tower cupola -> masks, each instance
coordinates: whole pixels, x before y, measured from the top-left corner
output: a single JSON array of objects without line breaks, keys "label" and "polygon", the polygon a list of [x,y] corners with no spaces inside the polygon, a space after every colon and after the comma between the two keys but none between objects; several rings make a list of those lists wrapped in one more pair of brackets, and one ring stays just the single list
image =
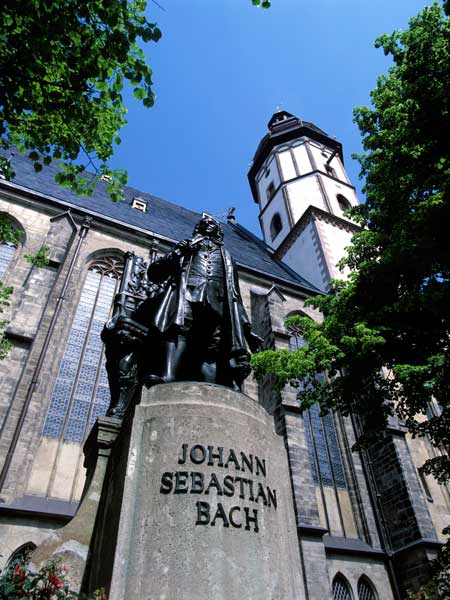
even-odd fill
[{"label": "tower cupola", "polygon": [[[259,206],[259,218],[264,240],[276,251],[277,255],[307,278],[312,265],[305,267],[305,258],[299,249],[306,244],[305,239],[298,241],[306,227],[318,215],[332,223],[336,233],[339,227],[353,231],[355,226],[344,212],[358,203],[354,187],[351,183],[344,168],[342,144],[311,122],[303,120],[283,109],[274,113],[268,123],[268,131],[258,146],[248,176],[254,200]],[[312,281],[324,289],[330,277],[339,275],[330,265],[320,281]],[[336,252],[337,260],[343,255],[343,249]],[[351,235],[342,236],[348,245]]]}]

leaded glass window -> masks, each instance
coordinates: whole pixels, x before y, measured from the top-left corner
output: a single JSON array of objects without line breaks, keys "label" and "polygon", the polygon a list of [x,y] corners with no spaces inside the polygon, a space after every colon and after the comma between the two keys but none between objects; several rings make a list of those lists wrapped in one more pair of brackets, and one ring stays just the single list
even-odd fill
[{"label": "leaded glass window", "polygon": [[84,440],[98,416],[104,415],[109,405],[110,397],[102,342],[100,336],[104,324],[109,317],[121,270],[121,261],[113,257],[94,262],[89,269],[62,358],[44,426],[43,435],[54,438],[61,438],[67,441],[80,442]]},{"label": "leaded glass window", "polygon": [[305,412],[303,417],[304,419],[306,438],[314,482],[318,484],[319,480],[316,465],[313,443],[315,443],[322,482],[326,486],[333,486],[332,473],[334,476],[336,486],[340,488],[346,488],[347,486],[333,416],[330,412],[321,418],[318,405],[313,405],[308,411],[309,415]]},{"label": "leaded glass window", "polygon": [[361,577],[358,584],[358,596],[359,600],[376,600],[376,596],[372,585],[366,577]]},{"label": "leaded glass window", "polygon": [[13,257],[16,250],[16,246],[12,243],[0,243],[0,281],[3,277]]},{"label": "leaded glass window", "polygon": [[333,600],[352,600],[351,593],[349,588],[345,580],[342,576],[338,575],[333,580],[332,590],[333,596]]},{"label": "leaded glass window", "polygon": [[[309,457],[314,483],[319,483],[315,453],[316,450],[318,460],[322,484],[326,486],[333,486],[333,475],[337,487],[345,489],[347,485],[333,416],[331,412],[323,417],[320,416],[320,411],[317,403],[303,413],[304,424]],[[306,342],[298,331],[290,339],[290,350],[300,349]],[[301,398],[302,385],[299,381],[299,394]]]}]

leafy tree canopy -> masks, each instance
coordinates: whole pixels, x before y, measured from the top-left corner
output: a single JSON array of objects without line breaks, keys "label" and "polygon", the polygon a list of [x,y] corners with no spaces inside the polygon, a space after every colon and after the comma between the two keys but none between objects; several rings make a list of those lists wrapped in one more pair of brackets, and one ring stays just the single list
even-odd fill
[{"label": "leafy tree canopy", "polygon": [[[404,419],[412,435],[428,435],[435,447],[450,447],[450,254],[449,233],[450,211],[450,20],[440,5],[435,3],[410,20],[409,29],[378,37],[376,44],[394,61],[387,74],[381,76],[371,94],[372,106],[354,109],[355,120],[362,134],[365,153],[359,157],[367,202],[349,212],[362,228],[354,236],[346,258],[341,262],[353,271],[348,280],[335,282],[329,295],[312,299],[311,304],[322,311],[324,319],[320,325],[302,317],[291,317],[286,325],[307,340],[308,344],[295,351],[267,351],[253,357],[253,364],[257,378],[271,373],[279,389],[289,382],[303,381],[301,399],[304,406],[318,401],[322,408],[340,409],[344,414],[357,410],[365,419],[368,433],[382,429],[389,414]],[[450,458],[445,453],[427,461],[425,468],[442,482],[450,480]],[[439,404],[435,416],[426,419],[432,397]],[[317,375],[324,372],[330,376],[325,380]]]},{"label": "leafy tree canopy", "polygon": [[[114,144],[120,144],[119,130],[126,122],[126,108],[123,101],[124,82],[131,85],[136,99],[148,107],[153,106],[152,71],[146,62],[141,43],[160,40],[161,32],[155,23],[149,23],[145,15],[147,0],[4,0],[0,17],[0,54],[2,61],[0,72],[0,145],[5,151],[14,146],[27,153],[38,172],[54,159],[61,160],[62,172],[58,174],[57,181],[80,194],[92,195],[97,178],[108,180],[108,190],[113,200],[120,200],[127,175],[125,170],[108,168],[107,161],[112,156]],[[0,158],[0,173],[8,179],[14,176],[7,154]],[[267,9],[270,5],[269,0],[253,0],[253,4]],[[94,175],[86,175],[86,168]]]},{"label": "leafy tree canopy", "polygon": [[[80,176],[88,165],[98,176],[105,175],[110,176],[109,190],[114,200],[119,198],[121,185],[126,184],[126,174],[119,170],[112,173],[105,163],[113,153],[113,143],[121,143],[117,132],[125,123],[126,108],[123,103],[122,92],[125,79],[133,86],[134,96],[146,106],[151,106],[154,100],[150,70],[138,42],[158,41],[161,34],[155,24],[149,23],[144,15],[146,0],[123,1],[85,0],[4,0],[0,17],[0,52],[3,62],[0,77],[0,130],[2,147],[6,149],[13,145],[27,152],[37,172],[54,159],[62,159],[63,170],[58,176],[59,183],[67,185],[79,193],[92,194],[95,180]],[[9,163],[4,157],[0,165],[4,175],[13,176]]]}]

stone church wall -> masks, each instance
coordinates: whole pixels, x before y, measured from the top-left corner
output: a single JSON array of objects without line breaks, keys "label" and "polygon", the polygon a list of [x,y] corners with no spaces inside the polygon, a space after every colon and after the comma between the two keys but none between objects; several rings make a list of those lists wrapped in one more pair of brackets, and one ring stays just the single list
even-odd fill
[{"label": "stone church wall", "polygon": [[[82,214],[74,213],[75,220],[63,209],[18,196],[4,194],[0,199],[0,212],[7,212],[24,232],[23,243],[17,249],[5,279],[15,290],[5,316],[9,321],[8,334],[13,346],[8,358],[0,362],[0,469],[18,435],[1,496],[2,503],[11,504],[11,511],[0,513],[1,567],[15,549],[28,542],[39,544],[50,531],[61,526],[75,511],[84,484],[81,444],[42,437],[44,423],[55,380],[90,263],[106,256],[120,257],[130,249],[147,260],[154,240],[124,227],[119,228],[94,219],[86,228],[81,240]],[[273,393],[268,380],[259,385],[250,375],[244,385],[244,392],[259,402],[275,419],[277,432],[283,439],[289,460],[292,494],[299,537],[299,546],[311,598],[331,598],[330,586],[336,573],[343,573],[356,597],[358,580],[364,573],[374,584],[381,599],[393,598],[385,568],[374,505],[361,456],[351,450],[356,438],[350,418],[335,417],[334,421],[348,488],[335,490],[329,485],[322,488],[314,479],[303,415],[299,409],[297,390],[292,387],[280,393]],[[411,531],[394,531],[396,548],[423,535],[430,539],[448,522],[450,500],[434,481],[429,482],[433,503],[425,500],[415,470],[428,457],[429,449],[424,441],[401,439],[374,450],[380,483],[390,477],[390,457],[403,464],[401,492],[412,480],[420,500],[408,498],[408,514],[415,518]],[[283,324],[287,315],[302,313],[319,320],[321,316],[305,305],[306,294],[293,286],[279,283],[240,268],[240,284],[244,305],[257,333],[266,338],[266,348],[289,348],[290,335]],[[332,553],[321,538],[327,529],[327,517],[334,543],[342,539],[354,549],[346,555]],[[43,268],[32,266],[25,259],[25,254],[36,254],[43,244],[50,246],[50,264]],[[362,541],[365,551],[374,550],[374,555],[358,553],[352,543]],[[169,248],[169,243],[160,240],[156,250],[163,255]],[[405,498],[399,493],[392,506],[393,522],[398,505]]]}]

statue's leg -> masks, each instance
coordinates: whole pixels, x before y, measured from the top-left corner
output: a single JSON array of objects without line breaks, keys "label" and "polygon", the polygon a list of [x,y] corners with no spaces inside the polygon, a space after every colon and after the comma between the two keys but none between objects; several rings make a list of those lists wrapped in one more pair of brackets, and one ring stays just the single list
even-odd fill
[{"label": "statue's leg", "polygon": [[110,382],[112,402],[107,412],[107,416],[114,416],[122,418],[125,413],[131,398],[135,391],[137,383],[137,371],[135,357],[133,352],[129,352],[120,358],[117,363],[115,371],[114,387],[112,387]]},{"label": "statue's leg", "polygon": [[186,337],[182,335],[178,335],[174,339],[163,342],[164,353],[166,358],[162,376],[163,382],[168,383],[174,381],[179,380],[186,352],[187,345],[186,342]]},{"label": "statue's leg", "polygon": [[201,376],[201,380],[208,383],[217,383],[217,365],[216,361],[209,362],[205,361],[201,364],[200,370]]},{"label": "statue's leg", "polygon": [[179,334],[160,341],[157,349],[159,356],[160,369],[157,374],[148,374],[143,377],[142,383],[148,387],[154,385],[162,383],[168,383],[179,380],[182,376],[186,355],[186,336]]},{"label": "statue's leg", "polygon": [[221,324],[216,313],[213,311],[209,311],[209,318],[210,330],[208,333],[206,343],[206,347],[200,369],[202,381],[209,383],[221,383],[218,371],[218,363],[222,338],[222,331]]}]

